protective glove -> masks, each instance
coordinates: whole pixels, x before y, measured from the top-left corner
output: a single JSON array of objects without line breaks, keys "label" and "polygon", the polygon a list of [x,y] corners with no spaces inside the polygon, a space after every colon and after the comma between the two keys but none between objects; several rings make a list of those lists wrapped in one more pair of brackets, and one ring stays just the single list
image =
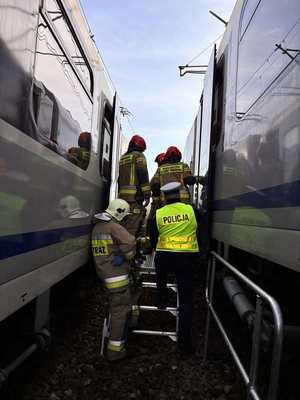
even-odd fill
[{"label": "protective glove", "polygon": [[124,259],[123,255],[115,255],[113,259],[113,265],[118,267],[119,265],[120,267],[123,263],[125,259]]},{"label": "protective glove", "polygon": [[143,203],[143,206],[146,207],[148,206],[150,202],[150,198],[146,198]]}]

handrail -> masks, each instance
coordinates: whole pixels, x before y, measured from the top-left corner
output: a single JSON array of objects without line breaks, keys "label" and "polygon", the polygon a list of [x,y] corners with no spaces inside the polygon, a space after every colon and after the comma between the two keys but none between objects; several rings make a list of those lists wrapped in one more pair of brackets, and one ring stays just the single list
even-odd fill
[{"label": "handrail", "polygon": [[[259,362],[260,346],[260,336],[261,330],[263,301],[269,304],[273,315],[274,326],[273,347],[271,364],[272,366],[270,376],[267,400],[276,400],[277,396],[279,375],[283,337],[283,321],[280,307],[276,300],[239,271],[217,253],[212,250],[210,262],[208,266],[207,279],[205,293],[208,309],[206,323],[204,349],[204,361],[207,357],[209,332],[210,328],[210,317],[212,315],[218,327],[248,388],[248,396],[256,400],[262,400],[257,393],[256,381]],[[256,293],[256,303],[254,327],[252,342],[252,350],[249,376],[243,365],[233,345],[230,340],[222,323],[213,305],[213,298],[215,281],[216,263],[216,259],[220,262],[240,280],[244,282],[252,291]]]}]

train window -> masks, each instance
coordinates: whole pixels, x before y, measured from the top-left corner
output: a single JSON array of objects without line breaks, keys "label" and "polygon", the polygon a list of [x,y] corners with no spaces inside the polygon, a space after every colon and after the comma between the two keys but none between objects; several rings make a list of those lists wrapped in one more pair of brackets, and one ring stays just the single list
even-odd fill
[{"label": "train window", "polygon": [[243,116],[254,103],[288,65],[294,60],[276,47],[276,43],[280,45],[284,48],[293,49],[298,49],[300,40],[300,4],[299,0],[294,0],[277,2],[275,8],[272,0],[261,0],[255,7],[255,1],[247,1],[242,18],[239,45],[237,84],[237,88],[236,111],[238,116]]},{"label": "train window", "polygon": [[59,36],[62,40],[65,47],[82,79],[88,89],[92,94],[93,90],[92,72],[82,50],[80,49],[78,44],[72,31],[72,28],[70,24],[68,24],[67,17],[64,13],[63,8],[61,8],[56,0],[45,0],[45,7],[47,15],[52,22],[53,25]]},{"label": "train window", "polygon": [[43,85],[35,81],[34,87],[35,109],[35,116],[38,128],[41,135],[51,141],[52,131],[52,122],[54,111],[54,103],[52,99],[46,95],[45,89]]},{"label": "train window", "polygon": [[[68,59],[51,30],[45,19],[41,16],[38,29],[36,59],[35,70],[35,77],[38,86],[44,88],[41,100],[37,102],[39,109],[36,113],[37,117],[37,123],[42,143],[44,135],[49,136],[47,132],[51,119],[51,142],[49,147],[52,148],[54,143],[56,144],[55,150],[73,162],[75,157],[69,158],[68,154],[70,149],[78,148],[78,142],[79,134],[84,131],[90,132],[91,128],[91,124],[92,106],[91,101],[69,62]],[[53,103],[51,108],[50,99]],[[80,163],[75,162],[80,166]]]}]

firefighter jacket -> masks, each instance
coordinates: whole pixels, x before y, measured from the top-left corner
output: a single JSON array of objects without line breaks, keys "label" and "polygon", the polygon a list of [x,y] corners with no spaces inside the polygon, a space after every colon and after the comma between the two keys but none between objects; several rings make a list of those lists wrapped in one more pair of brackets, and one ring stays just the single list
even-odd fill
[{"label": "firefighter jacket", "polygon": [[194,253],[199,251],[197,237],[197,223],[194,211],[191,205],[185,204],[180,202],[176,202],[164,206],[156,211],[156,223],[158,231],[158,239],[156,247],[156,251],[177,252],[181,252]]},{"label": "firefighter jacket", "polygon": [[[184,178],[192,175],[191,171],[187,164],[180,162],[175,163],[167,163],[162,165],[157,168],[157,170],[150,183],[151,189],[157,183],[161,187],[166,184],[172,182],[181,182],[180,197],[180,201],[186,203],[190,203],[190,195],[188,190],[184,183]],[[165,205],[165,198],[162,192],[161,195],[161,202]]]},{"label": "firefighter jacket", "polygon": [[118,290],[129,285],[129,279],[128,275],[130,266],[129,265],[129,261],[135,256],[135,238],[122,226],[108,214],[104,212],[95,216],[99,222],[95,226],[92,233],[92,239],[91,243],[93,256],[95,261],[97,273],[104,282],[108,290]]},{"label": "firefighter jacket", "polygon": [[137,202],[142,203],[146,199],[150,199],[150,189],[148,172],[146,159],[143,153],[137,151],[133,151],[129,153],[128,152],[121,156],[119,166],[119,192],[118,197],[125,200],[129,203]]}]

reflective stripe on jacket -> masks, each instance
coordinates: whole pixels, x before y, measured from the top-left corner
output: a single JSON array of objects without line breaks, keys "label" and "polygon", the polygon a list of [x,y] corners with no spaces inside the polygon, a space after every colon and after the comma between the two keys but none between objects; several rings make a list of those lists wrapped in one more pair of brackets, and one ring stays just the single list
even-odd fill
[{"label": "reflective stripe on jacket", "polygon": [[[172,163],[164,164],[158,167],[156,172],[154,176],[151,180],[151,187],[157,183],[161,187],[168,183],[173,182],[180,182],[182,186],[180,190],[180,201],[186,203],[190,203],[190,195],[188,190],[184,184],[184,178],[192,175],[191,171],[187,164],[180,162],[176,163]],[[162,192],[161,194],[161,200],[164,205],[165,202],[165,198]]]},{"label": "reflective stripe on jacket", "polygon": [[159,234],[159,236],[156,251],[183,252],[199,252],[196,232],[197,228],[197,224],[194,211],[191,205],[178,202],[176,203],[169,204],[161,208],[156,211],[156,222]]}]

